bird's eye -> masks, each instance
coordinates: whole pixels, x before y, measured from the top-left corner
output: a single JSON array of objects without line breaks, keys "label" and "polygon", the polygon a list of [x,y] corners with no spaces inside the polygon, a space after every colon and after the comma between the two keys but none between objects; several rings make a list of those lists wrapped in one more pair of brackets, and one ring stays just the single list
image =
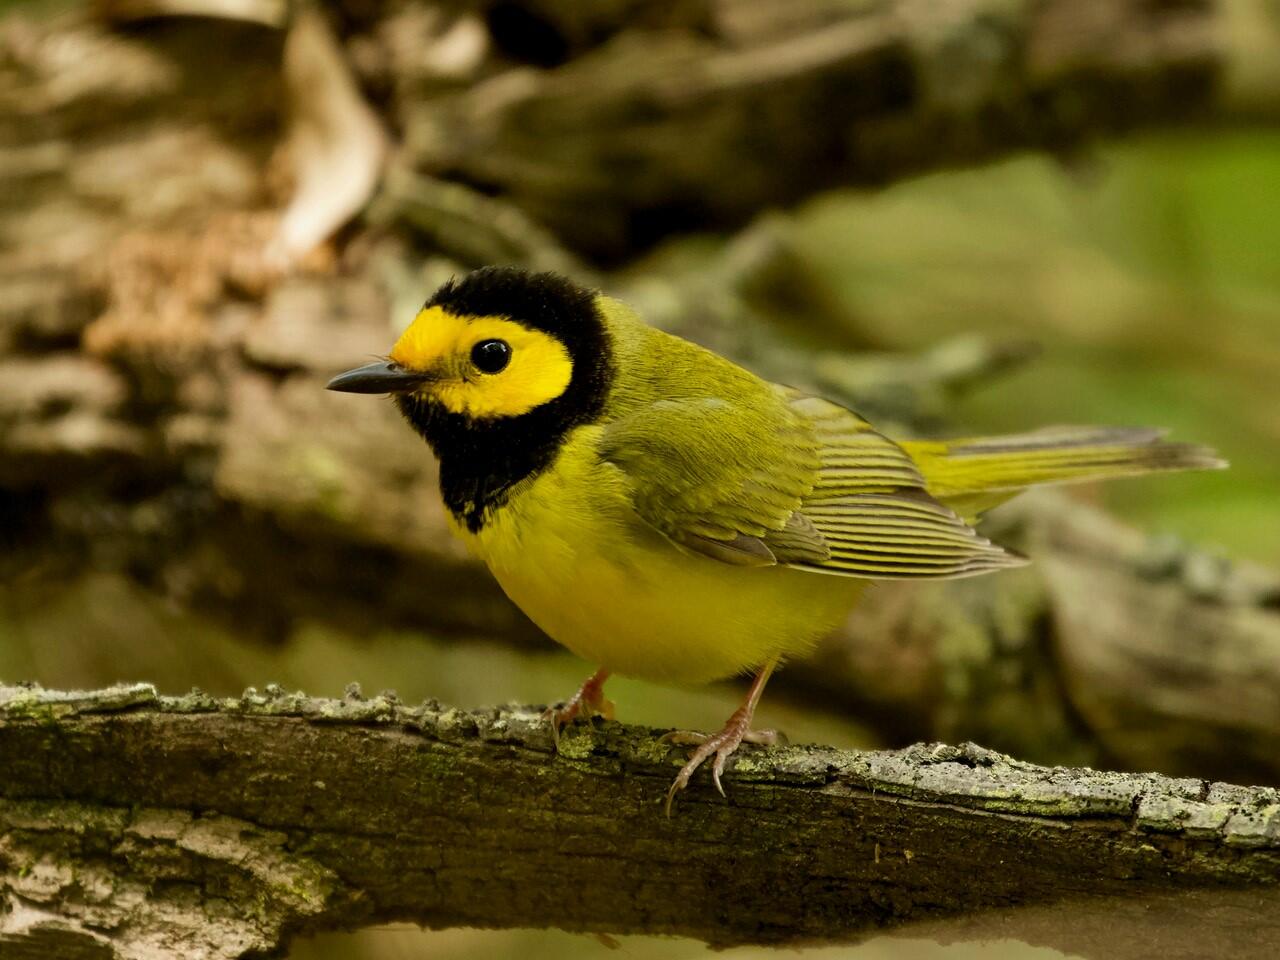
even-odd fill
[{"label": "bird's eye", "polygon": [[512,351],[510,346],[506,341],[499,339],[486,339],[475,344],[471,351],[471,362],[480,372],[492,374],[500,372],[509,364]]}]

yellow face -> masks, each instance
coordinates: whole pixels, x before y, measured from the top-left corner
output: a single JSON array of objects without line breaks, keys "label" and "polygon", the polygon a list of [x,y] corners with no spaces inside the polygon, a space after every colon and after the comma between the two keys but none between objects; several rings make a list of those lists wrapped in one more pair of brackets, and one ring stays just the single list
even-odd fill
[{"label": "yellow face", "polygon": [[421,310],[396,343],[389,358],[407,370],[430,374],[432,379],[417,391],[437,401],[450,412],[477,419],[519,416],[560,396],[570,384],[574,367],[568,351],[557,338],[501,316],[456,316],[438,305]]}]

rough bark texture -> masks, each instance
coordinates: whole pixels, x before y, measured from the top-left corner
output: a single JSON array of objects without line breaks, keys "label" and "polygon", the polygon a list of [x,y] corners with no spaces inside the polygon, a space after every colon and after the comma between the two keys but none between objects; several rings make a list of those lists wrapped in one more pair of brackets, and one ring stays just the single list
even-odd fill
[{"label": "rough bark texture", "polygon": [[220,702],[198,694],[169,699],[140,684],[86,694],[0,687],[0,957],[216,958],[277,950],[298,932],[403,919],[431,926],[554,926],[577,931],[679,933],[717,944],[841,941],[908,924],[969,917],[948,935],[989,935],[1028,914],[1027,938],[1094,956],[1265,956],[1280,945],[1280,792],[1204,781],[1031,766],[975,746],[921,745],[897,752],[845,753],[817,746],[744,751],[733,765],[724,800],[700,776],[667,820],[661,799],[681,757],[651,731],[614,724],[574,727],[554,754],[546,725],[528,708],[465,712],[431,703],[411,708],[387,696],[326,701],[275,690]]},{"label": "rough bark texture", "polygon": [[511,198],[575,247],[608,259],[620,259],[678,225],[740,225],[767,205],[793,202],[822,187],[843,183],[878,185],[917,172],[1027,148],[1075,149],[1097,138],[1145,125],[1220,116],[1227,107],[1225,69],[1230,56],[1222,34],[1224,7],[1209,3],[1177,4],[1064,0],[796,4],[733,0],[707,4],[703,31],[624,32],[553,71],[510,72],[443,102],[400,106],[408,147],[419,168],[498,191]]}]

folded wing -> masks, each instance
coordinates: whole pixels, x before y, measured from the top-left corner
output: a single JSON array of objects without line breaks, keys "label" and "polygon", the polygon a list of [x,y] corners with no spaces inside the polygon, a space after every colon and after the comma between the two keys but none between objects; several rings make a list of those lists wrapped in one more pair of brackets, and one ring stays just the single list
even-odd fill
[{"label": "folded wing", "polygon": [[645,522],[685,548],[725,563],[748,566],[782,564],[816,573],[879,579],[962,577],[1025,563],[1024,559],[988,541],[926,491],[924,479],[910,456],[855,414],[823,399],[776,387],[760,402],[738,406],[717,397],[661,401],[606,426],[599,455],[625,473],[636,512]]}]

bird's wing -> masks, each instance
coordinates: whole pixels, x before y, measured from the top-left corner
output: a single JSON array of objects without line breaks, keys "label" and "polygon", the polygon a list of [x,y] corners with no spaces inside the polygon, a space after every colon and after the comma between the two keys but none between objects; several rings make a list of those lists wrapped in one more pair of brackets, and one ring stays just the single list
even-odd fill
[{"label": "bird's wing", "polygon": [[779,561],[767,542],[771,535],[794,529],[797,550],[803,550],[806,530],[794,520],[805,496],[813,489],[821,464],[812,433],[803,417],[783,402],[737,404],[718,398],[661,400],[606,425],[598,447],[601,458],[621,469],[627,480],[635,511],[645,522],[679,544],[723,562],[751,566],[770,565]]},{"label": "bird's wing", "polygon": [[989,541],[967,524],[957,513],[931,496],[916,464],[903,448],[879,433],[857,414],[822,398],[786,391],[790,406],[807,420],[818,446],[820,465],[815,485],[802,501],[801,514],[816,529],[828,547],[829,557],[818,563],[801,557],[791,561],[792,565],[824,573],[881,579],[956,578],[1027,563],[1025,558]]},{"label": "bird's wing", "polygon": [[761,402],[740,405],[718,398],[663,400],[605,426],[599,454],[626,474],[635,510],[645,522],[682,546],[726,563],[753,566],[783,564],[820,573],[880,579],[965,576],[1019,563],[1023,560],[984,539],[925,491],[923,479],[910,456],[855,414],[829,402],[780,388]]}]

